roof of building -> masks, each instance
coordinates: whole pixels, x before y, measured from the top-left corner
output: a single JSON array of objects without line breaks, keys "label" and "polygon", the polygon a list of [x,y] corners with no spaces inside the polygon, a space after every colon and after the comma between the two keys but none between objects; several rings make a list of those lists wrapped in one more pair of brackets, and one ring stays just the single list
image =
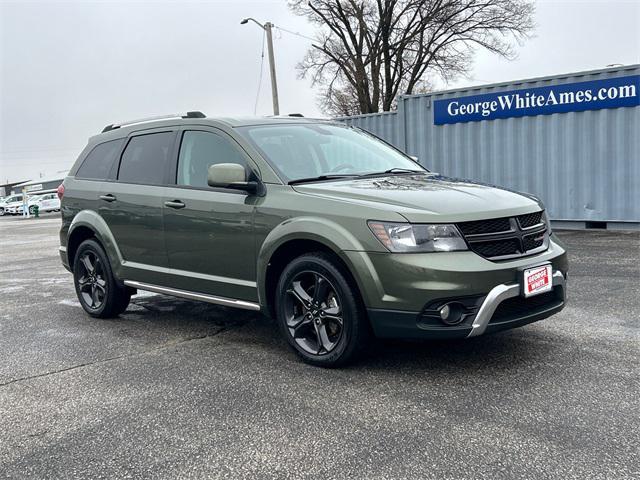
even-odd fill
[{"label": "roof of building", "polygon": [[51,182],[58,181],[62,182],[66,176],[66,172],[57,172],[57,173],[25,182],[13,185],[13,187],[25,187],[25,186],[41,184]]}]

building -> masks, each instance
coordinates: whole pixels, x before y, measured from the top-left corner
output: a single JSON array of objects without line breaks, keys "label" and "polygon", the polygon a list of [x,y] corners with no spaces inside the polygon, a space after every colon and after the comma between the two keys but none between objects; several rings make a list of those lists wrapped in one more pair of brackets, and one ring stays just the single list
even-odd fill
[{"label": "building", "polygon": [[17,192],[15,186],[21,183],[25,183],[20,181],[18,182],[12,182],[0,185],[0,198],[2,198],[10,195]]},{"label": "building", "polygon": [[12,189],[12,193],[21,193],[24,189],[30,195],[37,195],[56,191],[58,187],[63,181],[67,173],[57,173],[57,174],[13,185]]},{"label": "building", "polygon": [[472,179],[534,194],[542,198],[555,225],[572,228],[640,229],[640,64],[597,70],[400,97],[396,112],[345,117],[341,120],[374,133],[411,155],[417,156],[425,167],[447,176]]}]

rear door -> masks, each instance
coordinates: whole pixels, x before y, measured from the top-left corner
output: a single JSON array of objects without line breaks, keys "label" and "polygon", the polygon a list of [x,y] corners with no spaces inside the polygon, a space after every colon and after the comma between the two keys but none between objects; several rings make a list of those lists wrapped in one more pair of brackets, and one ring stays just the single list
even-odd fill
[{"label": "rear door", "polygon": [[255,247],[253,221],[256,198],[242,191],[209,187],[207,183],[208,166],[218,163],[237,163],[244,166],[248,176],[256,174],[251,160],[231,136],[220,130],[213,128],[200,127],[186,129],[182,132],[177,165],[172,178],[175,185],[165,190],[164,207],[165,236],[169,263],[173,277],[171,283],[178,288],[231,298],[253,301],[257,300]]},{"label": "rear door", "polygon": [[164,281],[164,270],[168,265],[164,241],[162,210],[162,198],[168,176],[168,168],[175,151],[176,130],[169,128],[144,131],[131,134],[121,155],[114,182],[105,183],[100,196],[101,204],[99,212],[111,230],[124,261],[122,276],[127,279],[157,284]]},{"label": "rear door", "polygon": [[114,177],[110,174],[114,169],[125,141],[124,137],[100,143],[86,148],[81,155],[81,160],[76,170],[71,172],[64,182],[65,190],[61,207],[63,212],[62,217],[63,231],[67,232],[72,221],[78,213],[84,210],[98,212],[101,205],[100,196],[105,183],[111,182]]}]

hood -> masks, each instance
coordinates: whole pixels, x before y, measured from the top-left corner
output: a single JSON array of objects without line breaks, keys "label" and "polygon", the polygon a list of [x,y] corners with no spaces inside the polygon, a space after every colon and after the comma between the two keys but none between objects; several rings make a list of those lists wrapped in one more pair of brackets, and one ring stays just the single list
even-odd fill
[{"label": "hood", "polygon": [[486,184],[470,181],[445,177],[438,174],[424,175],[396,175],[359,179],[351,179],[295,185],[295,190],[301,193],[345,201],[366,204],[369,208],[373,204],[382,210],[396,212],[413,222],[454,222],[519,215],[538,211],[544,206],[533,196]]}]

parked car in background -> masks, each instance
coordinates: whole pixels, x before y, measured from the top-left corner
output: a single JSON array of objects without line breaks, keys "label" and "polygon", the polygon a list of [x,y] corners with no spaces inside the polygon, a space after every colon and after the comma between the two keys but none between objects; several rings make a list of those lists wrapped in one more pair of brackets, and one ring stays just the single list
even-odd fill
[{"label": "parked car in background", "polygon": [[[59,211],[60,209],[60,200],[56,193],[46,193],[48,194],[30,196],[28,200],[29,209],[29,213],[34,215],[36,206],[38,207],[40,213],[46,212]],[[23,214],[23,205],[21,202],[18,206],[13,208],[17,214]]]},{"label": "parked car in background", "polygon": [[7,214],[16,214],[17,210],[16,211],[17,207],[22,205],[23,198],[23,194],[17,194],[6,197],[0,204],[0,216]]},{"label": "parked car in background", "polygon": [[46,212],[59,211],[61,204],[60,200],[57,195],[58,194],[54,192],[41,195],[34,199],[34,203],[32,204],[30,199],[29,205],[30,213],[33,213],[32,208],[36,204],[39,208],[39,212]]}]

